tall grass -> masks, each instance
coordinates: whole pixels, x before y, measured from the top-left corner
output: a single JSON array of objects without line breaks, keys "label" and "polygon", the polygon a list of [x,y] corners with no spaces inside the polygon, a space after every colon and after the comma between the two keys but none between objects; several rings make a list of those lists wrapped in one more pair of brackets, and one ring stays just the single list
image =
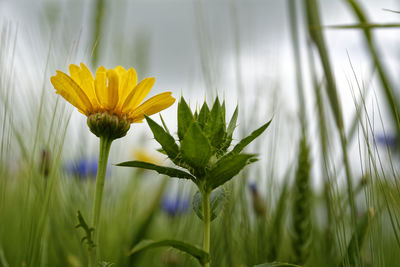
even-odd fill
[{"label": "tall grass", "polygon": [[[370,21],[361,3],[351,0],[343,2],[359,24],[328,28],[324,28],[324,16],[319,7],[322,1],[312,0],[298,1],[288,0],[286,5],[296,74],[293,85],[297,90],[298,115],[295,123],[289,124],[279,106],[274,109],[274,124],[266,141],[257,143],[258,152],[264,159],[224,187],[227,193],[227,201],[221,214],[211,225],[211,266],[248,266],[277,261],[309,266],[397,266],[400,261],[400,188],[398,178],[398,144],[393,146],[387,141],[383,147],[378,142],[377,129],[383,129],[385,141],[391,134],[387,130],[394,126],[397,141],[400,133],[396,87],[380,54],[374,33],[386,27],[396,27],[397,23],[385,24]],[[80,178],[67,172],[64,165],[67,159],[72,157],[66,151],[71,115],[70,109],[53,97],[48,78],[49,73],[54,73],[53,57],[66,57],[52,54],[59,49],[50,46],[43,70],[35,86],[35,96],[23,101],[15,81],[20,77],[15,66],[19,28],[4,22],[0,32],[0,126],[0,266],[87,266],[88,260],[86,244],[82,242],[83,230],[74,228],[78,221],[76,213],[79,209],[85,218],[90,218],[95,182],[89,177]],[[170,188],[177,188],[179,194],[193,196],[196,188],[178,181],[171,182],[162,177],[143,171],[123,172],[112,166],[111,174],[106,180],[103,215],[99,222],[102,229],[98,251],[104,266],[198,266],[197,262],[187,255],[172,249],[159,248],[132,255],[128,252],[143,239],[173,238],[196,244],[202,239],[202,223],[190,208],[186,213],[169,215],[159,207],[165,194],[172,194]],[[325,34],[327,30],[345,31],[349,28],[361,31],[368,57],[374,70],[370,73],[380,81],[376,87],[369,81],[363,81],[350,62],[353,73],[347,73],[356,81],[348,84],[348,88],[339,88],[333,68],[334,63]],[[199,47],[200,67],[208,96],[214,97],[221,84],[218,78],[222,71],[221,59],[208,17],[211,3],[194,1],[193,12]],[[248,91],[243,76],[243,35],[240,20],[241,1],[227,2],[234,45],[234,79],[239,96]],[[98,0],[90,16],[93,23],[90,40],[93,54],[88,56],[95,68],[108,49],[100,45],[105,24],[113,18],[103,13],[112,5],[111,1]],[[263,115],[262,105],[254,111],[239,100],[239,107],[245,110],[238,126],[242,136]],[[136,58],[144,67],[149,66],[150,37],[138,34],[136,42],[142,51]],[[350,90],[353,96],[354,114],[347,128],[340,90]],[[282,136],[286,129],[290,129],[294,147],[289,151],[285,151]],[[261,104],[275,105],[263,97],[267,87],[258,91]],[[77,138],[72,141],[83,150],[87,149],[88,143]],[[235,104],[237,100],[225,94],[225,102]],[[382,113],[387,111],[391,115],[388,122]],[[379,95],[384,95],[385,105],[380,104]],[[257,99],[248,93],[246,99]],[[361,170],[361,178],[357,178],[357,170]],[[176,123],[164,119],[167,125]],[[354,158],[354,146],[359,158]],[[287,162],[279,162],[283,155]],[[317,179],[319,186],[312,186]],[[125,58],[116,60],[129,61]]]}]

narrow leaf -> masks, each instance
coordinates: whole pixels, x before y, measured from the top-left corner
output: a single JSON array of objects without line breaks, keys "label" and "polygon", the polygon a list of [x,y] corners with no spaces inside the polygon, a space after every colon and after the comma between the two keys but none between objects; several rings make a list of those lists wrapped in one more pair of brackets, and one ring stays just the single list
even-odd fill
[{"label": "narrow leaf", "polygon": [[159,114],[160,118],[165,131],[169,134],[170,134],[169,129],[168,129],[162,116],[160,112]]},{"label": "narrow leaf", "polygon": [[177,111],[178,116],[177,121],[178,119],[178,134],[179,140],[182,140],[187,131],[191,124],[194,120],[193,115],[189,107],[183,97],[182,97],[178,105],[178,113]]},{"label": "narrow leaf", "polygon": [[181,241],[173,240],[166,239],[166,240],[155,241],[151,240],[144,240],[130,250],[129,255],[130,255],[143,251],[147,249],[161,247],[166,247],[164,246],[172,247],[181,251],[187,253],[197,259],[200,263],[201,264],[205,264],[209,262],[210,261],[210,257],[208,253],[201,249],[197,247],[187,243]]},{"label": "narrow leaf", "polygon": [[186,133],[181,143],[181,147],[182,157],[190,166],[199,167],[201,168],[206,166],[212,154],[210,143],[204,134],[197,122],[194,121],[189,128]]},{"label": "narrow leaf", "polygon": [[351,265],[355,265],[357,261],[357,255],[361,249],[362,247],[369,228],[370,223],[374,216],[374,213],[372,209],[370,209],[365,212],[359,220],[358,225],[357,223],[357,228],[353,234],[348,246],[347,254],[346,258],[344,258],[340,266],[347,266],[349,262]]},{"label": "narrow leaf", "polygon": [[145,115],[146,120],[149,126],[153,133],[154,137],[157,141],[162,147],[162,148],[172,161],[176,158],[179,152],[179,148],[175,142],[174,138],[159,125],[154,121],[152,119]]},{"label": "narrow leaf", "polygon": [[237,106],[232,116],[227,129],[227,135],[231,137],[232,137],[234,130],[236,127],[238,115],[238,106]]},{"label": "narrow leaf", "polygon": [[255,157],[255,154],[237,154],[233,155],[229,154],[220,159],[209,172],[205,178],[207,182],[209,188],[213,189],[223,184],[231,179],[235,176],[248,164],[251,159]]},{"label": "narrow leaf", "polygon": [[236,154],[239,153],[249,144],[255,139],[263,133],[268,127],[272,121],[272,119],[256,130],[251,133],[250,135],[243,139],[235,146],[231,152],[232,154]]},{"label": "narrow leaf", "polygon": [[185,171],[174,168],[161,166],[150,163],[139,161],[128,161],[122,163],[116,164],[116,166],[131,167],[140,168],[157,171],[158,173],[166,175],[170,177],[174,177],[178,178],[189,179],[195,181],[195,177]]}]

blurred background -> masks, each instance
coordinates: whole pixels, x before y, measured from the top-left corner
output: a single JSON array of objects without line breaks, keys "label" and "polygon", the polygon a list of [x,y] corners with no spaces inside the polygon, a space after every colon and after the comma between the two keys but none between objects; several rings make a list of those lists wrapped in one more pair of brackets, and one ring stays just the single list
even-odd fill
[{"label": "blurred background", "polygon": [[[0,13],[2,20],[2,63],[6,71],[3,75],[3,91],[12,86],[16,89],[7,95],[13,100],[11,107],[15,111],[14,120],[23,120],[22,125],[34,126],[35,109],[40,107],[52,113],[57,98],[49,81],[55,70],[67,71],[69,64],[83,62],[91,66],[92,72],[100,65],[112,68],[118,65],[136,68],[140,79],[147,77],[156,77],[156,84],[150,95],[167,90],[173,91],[176,98],[182,95],[189,99],[193,108],[205,99],[209,101],[217,95],[226,100],[229,115],[240,101],[240,124],[244,130],[249,123],[261,124],[273,115],[278,118],[272,126],[276,134],[274,141],[284,153],[276,153],[272,156],[285,167],[288,159],[294,156],[295,136],[299,133],[298,120],[299,103],[296,88],[296,69],[287,1],[98,1],[32,1],[14,0],[0,2]],[[327,29],[325,33],[347,129],[356,111],[351,88],[356,85],[356,80],[363,81],[377,93],[372,102],[380,102],[379,82],[373,74],[373,65],[364,44],[363,33],[358,29]],[[305,103],[312,136],[317,134],[315,97],[313,95],[306,48],[307,42],[305,24],[301,4],[296,9],[298,20],[300,59],[303,76]],[[373,31],[381,59],[392,82],[398,85],[399,57],[397,46],[400,37],[396,28],[384,28]],[[87,153],[97,149],[96,138],[86,130],[85,117],[73,110],[68,104],[59,103],[60,107],[66,105],[66,116],[72,115],[66,138],[70,146],[66,147],[66,153],[82,153],[81,144],[72,141],[78,136],[88,141]],[[343,1],[322,1],[319,7],[324,26],[353,24],[358,21]],[[398,21],[399,14],[384,9],[396,10],[399,4],[395,1],[371,1],[363,1],[363,8],[372,22],[387,23]],[[149,129],[143,125],[135,125],[124,142],[132,141],[131,145]],[[164,111],[168,125],[174,128],[176,123],[174,108]],[[387,103],[383,102],[381,111],[386,121]],[[389,123],[386,127],[389,134],[395,130]],[[261,157],[269,157],[266,152]],[[382,128],[379,123],[374,127]]]},{"label": "blurred background", "polygon": [[[59,70],[67,72],[69,64],[86,63],[94,73],[99,64],[111,69],[118,65],[135,68],[139,78],[156,77],[156,83],[149,96],[168,90],[177,98],[184,95],[193,110],[205,101],[211,104],[215,96],[225,100],[228,118],[239,104],[239,121],[236,139],[242,138],[273,117],[271,127],[248,150],[259,154],[260,161],[236,179],[241,180],[227,189],[233,196],[225,212],[230,219],[220,219],[219,225],[231,224],[230,231],[243,224],[249,226],[239,234],[250,237],[247,241],[239,237],[222,241],[224,234],[217,235],[215,266],[244,266],[279,259],[290,261],[294,256],[288,252],[262,250],[263,242],[271,242],[269,230],[278,219],[280,199],[285,199],[294,183],[301,156],[299,141],[305,135],[310,151],[308,160],[310,164],[309,187],[313,193],[310,202],[320,211],[313,214],[315,238],[322,242],[325,229],[337,248],[319,248],[341,264],[353,267],[348,253],[348,243],[356,226],[349,226],[350,209],[354,209],[361,214],[369,208],[385,208],[374,234],[369,235],[367,252],[357,246],[357,266],[395,266],[399,249],[397,215],[400,210],[398,203],[398,137],[400,130],[397,108],[399,103],[400,67],[399,2],[394,0],[366,0],[355,2],[350,0],[318,1],[317,11],[321,25],[310,24],[310,1],[237,0],[211,1],[47,0],[1,0],[0,5],[0,36],[1,164],[2,184],[0,215],[2,233],[8,232],[7,238],[0,238],[0,257],[11,266],[29,266],[29,258],[37,254],[41,266],[85,266],[84,244],[79,245],[79,231],[69,228],[77,221],[73,212],[90,208],[92,182],[97,167],[98,139],[87,130],[86,117],[55,93],[49,79]],[[159,236],[180,235],[200,222],[188,207],[195,189],[183,181],[164,182],[163,178],[152,173],[117,168],[111,164],[143,157],[168,165],[168,161],[156,151],[158,147],[147,125],[142,123],[133,125],[126,137],[115,141],[111,153],[106,192],[104,224],[116,228],[102,237],[110,243],[100,250],[108,261],[128,266],[121,252],[145,236]],[[142,266],[158,266],[159,262],[177,261],[182,266],[189,266],[191,261],[180,254],[165,255],[158,250],[158,258],[141,257]],[[50,175],[57,177],[52,195],[37,187],[47,163]],[[329,78],[320,43],[311,37],[313,31],[322,32],[334,83]],[[130,223],[117,229],[116,218],[137,225],[154,219],[153,228],[138,234]],[[176,104],[161,113],[169,129],[176,129]],[[64,207],[64,215],[47,223],[35,219],[36,213],[49,215]],[[309,249],[308,265],[317,266],[324,261],[324,257],[315,255],[319,249]],[[257,211],[266,212],[256,205],[265,205],[270,223],[257,221]],[[156,210],[151,204],[160,202],[168,215],[162,218],[154,217]],[[350,177],[353,184],[356,204],[346,198]],[[295,230],[287,230],[282,246],[289,244]],[[178,195],[188,203],[180,205],[167,199]],[[184,209],[190,216],[178,222],[176,217]],[[170,229],[162,226],[171,217],[174,221]],[[389,227],[384,237],[378,238],[384,225]],[[243,251],[240,246],[248,242],[250,251]],[[200,228],[193,232],[193,241],[201,232]],[[339,105],[336,111],[333,105],[336,94]],[[330,231],[326,230],[329,221],[335,224]],[[345,206],[332,211],[329,206]],[[55,248],[43,253],[52,243]],[[342,116],[343,128],[337,125]],[[369,188],[363,186],[370,177]],[[231,257],[238,249],[243,253]],[[390,196],[382,200],[382,192]],[[348,221],[340,221],[344,213]],[[394,248],[384,252],[384,246]],[[279,216],[282,226],[286,220]]]}]

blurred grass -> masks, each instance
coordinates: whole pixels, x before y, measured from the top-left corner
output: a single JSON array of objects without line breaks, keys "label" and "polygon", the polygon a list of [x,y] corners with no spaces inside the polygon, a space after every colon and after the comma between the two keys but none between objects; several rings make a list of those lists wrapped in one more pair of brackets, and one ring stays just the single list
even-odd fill
[{"label": "blurred grass", "polygon": [[[358,81],[356,85],[349,84],[353,93],[355,112],[349,128],[345,129],[342,107],[324,34],[323,19],[316,0],[297,2],[289,0],[288,7],[291,41],[296,67],[296,82],[300,130],[297,124],[291,125],[294,142],[304,149],[303,139],[295,137],[298,132],[309,140],[310,158],[305,160],[305,151],[284,162],[284,175],[278,173],[278,153],[290,154],[279,147],[281,126],[287,124],[278,113],[275,117],[278,121],[268,148],[262,142],[257,145],[260,155],[267,154],[271,159],[264,166],[260,164],[225,186],[228,201],[221,216],[212,223],[212,266],[246,266],[275,261],[302,263],[306,266],[397,266],[400,259],[400,188],[398,178],[398,151],[387,146],[383,153],[375,139],[377,111],[380,125],[385,129],[395,125],[397,138],[400,134],[397,93],[377,48],[372,31],[394,26],[398,23],[383,24],[370,22],[360,3],[352,0],[346,2],[358,21],[357,27],[364,34],[364,42],[380,82],[379,88],[387,101],[385,107],[379,105],[375,94],[374,109],[370,110],[370,86]],[[44,66],[39,98],[29,99],[30,105],[22,106],[29,119],[20,119],[15,107],[18,103],[17,87],[13,82],[16,75],[12,63],[15,59],[18,29],[4,23],[1,29],[0,52],[0,116],[1,120],[0,177],[0,266],[65,266],[78,267],[87,265],[86,246],[80,241],[84,234],[73,227],[77,224],[76,213],[79,209],[85,217],[89,218],[94,186],[93,180],[77,178],[65,172],[64,165],[66,133],[69,126],[70,114],[62,104],[49,98],[48,73],[54,73],[49,64]],[[104,212],[101,222],[103,230],[99,252],[103,260],[119,266],[196,266],[197,262],[185,255],[169,249],[154,249],[133,257],[128,257],[128,251],[142,239],[172,238],[196,244],[202,237],[202,223],[191,210],[182,215],[168,216],[159,208],[159,204],[170,183],[164,178],[144,172],[122,173],[118,172],[106,181]],[[215,51],[205,5],[197,1],[195,13],[204,82],[213,98],[221,69],[220,58]],[[235,46],[235,77],[239,96],[247,89],[243,83],[242,42],[237,2],[232,2],[230,7]],[[92,16],[94,23],[92,64],[96,67],[104,51],[99,49],[105,17],[103,13],[107,1],[97,0]],[[148,35],[138,34],[135,43],[141,52],[135,58],[144,69],[148,67],[150,39]],[[350,166],[349,151],[355,139],[358,144],[360,166]],[[243,131],[258,119],[246,112],[239,126]],[[44,148],[50,156],[48,173],[43,170],[41,154]],[[323,190],[312,188],[310,178],[315,175],[322,180]],[[247,189],[250,180],[257,180],[258,198]],[[252,204],[255,200],[266,206],[265,213],[260,215]],[[381,107],[390,111],[391,121],[387,124],[381,114]],[[178,182],[179,188],[193,195],[195,189]],[[300,181],[301,168],[308,168],[309,176]],[[363,179],[357,180],[353,174],[355,168],[361,169]],[[339,182],[343,169],[346,174],[346,187]],[[82,140],[76,139],[76,145],[84,149],[87,144]],[[353,29],[355,25],[342,25],[339,30]],[[339,142],[341,150],[339,157],[334,148]],[[311,136],[314,124],[317,128],[318,136]],[[312,91],[313,99],[307,99],[307,90]],[[298,162],[297,176],[292,162]],[[310,78],[311,84],[309,89],[304,81]],[[121,178],[128,178],[128,182],[115,182]],[[308,62],[308,69],[302,63],[303,59]],[[310,110],[315,111],[315,116],[306,113]],[[50,47],[47,63],[53,51]],[[322,76],[318,71],[321,66],[323,70]]]}]

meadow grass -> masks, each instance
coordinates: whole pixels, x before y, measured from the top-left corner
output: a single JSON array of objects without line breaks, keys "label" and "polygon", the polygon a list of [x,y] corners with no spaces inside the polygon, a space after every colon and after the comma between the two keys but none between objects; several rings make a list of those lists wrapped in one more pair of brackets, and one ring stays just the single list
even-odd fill
[{"label": "meadow grass", "polygon": [[[381,58],[375,42],[374,32],[384,28],[397,27],[396,23],[384,25],[377,22],[370,22],[360,2],[352,0],[345,1],[359,24],[325,28],[317,0],[294,1],[287,0],[290,33],[296,71],[296,83],[299,111],[292,129],[295,146],[291,151],[282,151],[279,136],[288,124],[277,110],[271,127],[252,148],[267,158],[243,171],[235,178],[222,186],[227,194],[221,214],[211,223],[210,248],[210,266],[288,266],[294,264],[305,266],[398,266],[400,261],[400,188],[398,178],[398,144],[392,145],[387,141],[381,146],[376,135],[377,124],[384,129],[384,139],[388,141],[389,133],[385,130],[395,127],[397,142],[400,131],[398,113],[398,95]],[[0,54],[0,116],[1,120],[0,167],[0,266],[87,266],[89,258],[83,228],[75,228],[78,223],[77,212],[90,224],[95,191],[94,178],[66,172],[65,166],[67,133],[71,117],[70,109],[47,93],[52,90],[46,77],[55,71],[50,69],[51,47],[45,61],[39,96],[30,97],[27,104],[22,100],[14,80],[17,75],[11,64],[15,59],[18,28],[6,23],[1,27]],[[131,254],[133,248],[143,240],[171,239],[184,241],[201,248],[203,244],[203,223],[190,208],[182,213],[171,214],[160,208],[163,196],[174,188],[174,195],[188,196],[191,202],[197,187],[184,181],[171,180],[158,174],[142,170],[121,171],[113,165],[111,175],[107,176],[100,220],[97,250],[100,266],[199,266],[199,262],[191,256],[176,249],[160,247]],[[345,127],[343,110],[325,34],[327,30],[346,30],[357,28],[362,33],[373,71],[381,84],[373,89],[370,82],[361,80],[354,69],[349,75],[356,79],[356,84],[349,82],[354,104],[354,113],[349,127]],[[210,26],[207,21],[206,4],[196,1],[194,5],[196,25],[204,84],[210,89],[208,97],[215,99],[220,67],[218,54],[214,50]],[[236,90],[240,96],[244,92],[240,22],[237,17],[238,3],[233,1],[229,3],[234,33]],[[92,50],[91,63],[96,67],[105,48],[101,45],[105,5],[107,1],[97,0],[93,13]],[[239,102],[238,134],[234,139],[234,143],[249,134],[259,118],[255,116]],[[278,153],[296,155],[285,164],[283,175],[279,170]],[[146,69],[148,55],[142,55],[137,58]],[[76,147],[87,147],[84,139],[76,138]],[[386,105],[380,105],[377,96],[381,90]],[[317,176],[322,186],[314,187],[311,180]],[[384,108],[391,116],[388,122],[382,115]],[[355,161],[351,153],[355,146],[359,158]],[[361,177],[355,177],[356,170],[361,170]],[[174,122],[163,121],[164,128]],[[306,90],[312,93],[312,99],[307,98]],[[271,262],[284,262],[289,264],[275,265]],[[226,96],[225,102],[237,101]],[[250,179],[256,183],[249,187]],[[302,60],[308,61],[305,69]],[[308,87],[305,80],[312,80]]]}]

